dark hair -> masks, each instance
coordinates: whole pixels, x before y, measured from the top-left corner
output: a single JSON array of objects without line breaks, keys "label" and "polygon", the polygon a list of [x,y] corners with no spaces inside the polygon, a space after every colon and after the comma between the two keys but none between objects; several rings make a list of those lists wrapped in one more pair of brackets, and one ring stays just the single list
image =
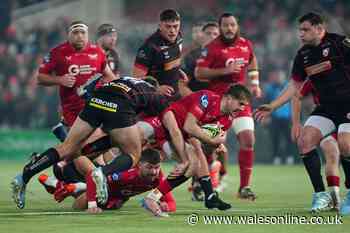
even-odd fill
[{"label": "dark hair", "polygon": [[147,162],[151,164],[155,165],[159,163],[160,163],[161,158],[160,153],[158,150],[152,149],[145,149],[142,153],[141,155],[140,162]]},{"label": "dark hair", "polygon": [[68,26],[70,27],[76,24],[83,24],[87,26],[88,26],[85,22],[80,20],[78,20],[71,22],[72,23]]},{"label": "dark hair", "polygon": [[324,24],[325,22],[324,17],[319,14],[312,12],[310,12],[302,16],[298,19],[299,24],[303,23],[303,22],[307,21],[311,23],[311,25],[317,25]]},{"label": "dark hair", "polygon": [[243,85],[239,84],[234,84],[236,85],[231,85],[229,89],[226,91],[224,95],[229,95],[234,98],[240,100],[245,100],[249,102],[251,101],[252,95],[248,89],[248,88]]},{"label": "dark hair", "polygon": [[204,24],[202,28],[203,33],[207,28],[211,27],[215,27],[218,28],[219,26],[217,22],[208,22]]},{"label": "dark hair", "polygon": [[223,13],[219,18],[218,22],[219,26],[221,25],[223,17],[224,18],[232,17],[237,18],[231,13]]},{"label": "dark hair", "polygon": [[117,31],[116,27],[115,27],[111,24],[110,24],[104,23],[106,24],[101,24],[97,29],[97,37],[100,37],[111,32],[115,32]]},{"label": "dark hair", "polygon": [[176,10],[172,9],[165,9],[167,10],[163,10],[160,14],[160,21],[179,21],[180,19],[180,15]]}]

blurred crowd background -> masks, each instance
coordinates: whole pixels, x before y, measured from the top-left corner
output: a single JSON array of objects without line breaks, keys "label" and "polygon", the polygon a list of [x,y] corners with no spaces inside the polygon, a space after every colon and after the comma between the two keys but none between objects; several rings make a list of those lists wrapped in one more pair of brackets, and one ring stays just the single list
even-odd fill
[{"label": "blurred crowd background", "polygon": [[[81,19],[89,24],[90,39],[94,40],[97,26],[102,23],[112,23],[118,27],[118,42],[117,49],[121,58],[121,73],[128,76],[137,50],[145,38],[157,29],[159,11],[168,8],[175,8],[182,16],[182,29],[185,40],[185,46],[191,46],[191,30],[193,25],[199,22],[215,20],[224,12],[232,12],[238,17],[243,35],[253,41],[259,64],[264,98],[255,102],[255,105],[268,101],[276,97],[283,89],[288,79],[292,60],[299,46],[297,35],[297,17],[306,12],[311,10],[319,12],[325,15],[329,24],[329,30],[345,34],[350,31],[350,13],[350,0],[324,0],[317,1],[307,0],[301,1],[287,0],[178,0],[147,0],[143,1],[133,0],[106,0],[98,2],[91,0],[78,0],[74,1],[60,0],[2,0],[0,6],[0,128],[49,128],[58,122],[59,118],[57,111],[58,101],[57,88],[46,88],[37,86],[35,79],[35,74],[43,56],[53,47],[66,39],[66,28],[72,20]],[[271,151],[285,151],[272,153],[292,154],[294,149],[290,147],[289,129],[275,127],[274,121],[290,121],[290,106],[286,105],[274,114],[264,126],[259,125],[256,134],[266,136],[265,140],[271,140],[271,145],[277,144],[277,148],[271,148]],[[306,102],[305,109],[313,108]],[[277,158],[274,163],[279,163]]]}]

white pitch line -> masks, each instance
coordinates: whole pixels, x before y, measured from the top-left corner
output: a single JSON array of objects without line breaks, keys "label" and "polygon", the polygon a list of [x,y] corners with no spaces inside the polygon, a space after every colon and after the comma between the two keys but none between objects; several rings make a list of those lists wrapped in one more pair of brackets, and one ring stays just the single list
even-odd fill
[{"label": "white pitch line", "polygon": [[[221,212],[222,211],[219,212],[223,214],[228,213],[244,213],[248,214],[265,213],[279,211],[283,211],[283,213],[289,213],[303,211],[307,211],[310,209],[306,208],[299,207],[300,208],[274,208],[254,209],[256,210],[248,209],[232,209]],[[0,216],[34,216],[57,215],[85,215],[88,213],[81,211],[83,212],[71,211],[61,211],[63,212],[55,211],[46,211],[44,212],[26,212],[4,213],[0,213]],[[177,212],[178,214],[189,213],[189,214],[194,213],[198,213],[204,212],[208,213],[209,210],[205,209],[191,209],[193,210],[185,209],[178,209],[176,213],[174,213],[175,216]],[[135,214],[135,211],[121,210],[117,210],[119,211],[105,211],[102,213],[107,214]],[[213,211],[213,213],[217,213],[220,211]],[[141,207],[139,211],[144,211]]]}]

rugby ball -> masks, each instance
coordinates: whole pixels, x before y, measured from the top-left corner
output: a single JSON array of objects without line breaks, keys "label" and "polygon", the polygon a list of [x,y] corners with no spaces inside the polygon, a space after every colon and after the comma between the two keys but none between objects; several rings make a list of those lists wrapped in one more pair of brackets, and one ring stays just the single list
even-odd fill
[{"label": "rugby ball", "polygon": [[206,125],[202,125],[201,127],[209,136],[213,138],[217,136],[221,131],[221,127],[219,125],[215,124],[204,124]]}]

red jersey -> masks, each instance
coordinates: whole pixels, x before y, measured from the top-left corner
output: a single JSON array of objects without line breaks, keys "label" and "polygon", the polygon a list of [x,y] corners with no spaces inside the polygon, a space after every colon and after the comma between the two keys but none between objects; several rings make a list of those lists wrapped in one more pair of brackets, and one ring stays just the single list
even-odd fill
[{"label": "red jersey", "polygon": [[229,87],[229,85],[236,83],[245,84],[245,78],[247,67],[250,63],[254,55],[253,50],[252,43],[248,40],[240,36],[233,44],[229,45],[223,42],[220,36],[219,36],[207,45],[203,51],[201,57],[197,61],[197,67],[209,68],[214,69],[225,68],[230,64],[234,62],[238,63],[242,65],[242,69],[240,73],[233,73],[229,75],[221,76],[210,80],[209,85],[209,89],[219,94],[223,94]]},{"label": "red jersey", "polygon": [[[115,173],[108,177],[107,180],[109,196],[109,202],[116,199],[126,201],[131,197],[153,189],[157,187],[161,181],[165,179],[161,171],[158,177],[152,181],[145,179],[140,176],[140,170],[137,166],[126,171],[119,173]],[[96,201],[96,188],[95,184],[92,179],[90,172],[86,177],[87,191],[87,199],[89,202]]]},{"label": "red jersey", "polygon": [[205,90],[200,90],[202,91],[195,92],[177,101],[172,103],[164,112],[171,111],[174,113],[177,123],[180,129],[183,129],[186,117],[189,112],[194,115],[198,121],[198,124],[201,125],[209,123],[217,123],[223,118],[230,118],[230,116],[222,114],[220,110],[220,107],[222,96],[218,95],[211,91]]},{"label": "red jersey", "polygon": [[65,42],[52,49],[48,55],[43,60],[43,62],[40,66],[39,73],[46,74],[54,74],[58,76],[62,76],[68,74],[75,76],[76,82],[72,88],[61,86],[59,88],[60,99],[62,107],[64,120],[67,125],[71,127],[79,113],[84,108],[84,100],[77,95],[77,89],[82,85],[92,76],[97,73],[103,73],[106,65],[106,57],[103,49],[93,44],[88,43],[84,49],[80,51],[76,51],[68,42]]}]

